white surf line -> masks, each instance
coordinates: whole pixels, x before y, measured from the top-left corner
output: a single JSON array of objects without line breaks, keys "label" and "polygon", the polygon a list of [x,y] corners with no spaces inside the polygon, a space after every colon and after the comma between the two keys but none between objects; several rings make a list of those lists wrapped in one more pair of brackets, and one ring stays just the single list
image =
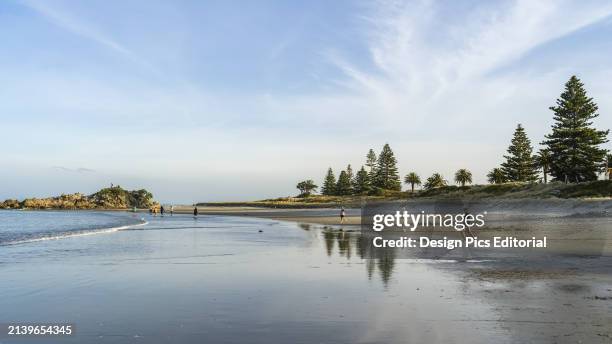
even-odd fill
[{"label": "white surf line", "polygon": [[60,235],[50,236],[22,240],[5,243],[0,244],[0,246],[5,246],[36,242],[52,240],[56,240],[75,237],[92,235],[97,234],[105,234],[112,233],[123,230],[135,227],[144,226],[149,223],[145,220],[144,222],[132,225],[127,225],[96,230],[82,232],[68,233],[64,233]]}]

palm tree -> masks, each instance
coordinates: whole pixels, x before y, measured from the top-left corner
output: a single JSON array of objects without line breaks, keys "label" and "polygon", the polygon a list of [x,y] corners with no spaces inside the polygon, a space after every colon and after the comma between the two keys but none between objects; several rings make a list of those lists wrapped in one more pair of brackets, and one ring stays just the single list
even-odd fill
[{"label": "palm tree", "polygon": [[551,160],[550,151],[549,149],[540,149],[538,153],[534,158],[535,161],[538,167],[542,169],[543,174],[543,178],[545,185],[547,182],[547,174],[549,173],[550,169]]},{"label": "palm tree", "polygon": [[460,169],[456,171],[455,176],[455,182],[459,184],[463,187],[464,187],[466,183],[472,184],[472,174],[469,170],[465,169]]},{"label": "palm tree", "polygon": [[444,179],[442,175],[438,173],[434,173],[433,175],[429,177],[424,185],[424,188],[428,190],[439,187],[442,187],[447,185],[447,181]]},{"label": "palm tree", "polygon": [[421,180],[418,174],[414,172],[409,172],[405,177],[404,182],[411,185],[411,192],[414,192],[414,187],[415,185],[419,185],[421,184]]},{"label": "palm tree", "polygon": [[501,168],[495,168],[492,170],[487,174],[488,182],[492,184],[498,184],[506,182],[506,178],[504,173]]}]

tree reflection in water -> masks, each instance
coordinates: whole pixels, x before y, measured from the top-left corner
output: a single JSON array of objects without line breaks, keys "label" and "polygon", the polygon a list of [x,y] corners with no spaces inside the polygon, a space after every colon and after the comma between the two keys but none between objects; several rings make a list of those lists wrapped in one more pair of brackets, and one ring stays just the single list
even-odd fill
[{"label": "tree reflection in water", "polygon": [[334,251],[335,246],[337,242],[339,256],[344,257],[350,260],[352,255],[356,253],[359,259],[365,260],[366,272],[370,280],[377,269],[384,285],[387,286],[392,276],[395,264],[395,254],[393,250],[375,250],[368,239],[362,236],[360,232],[355,232],[339,231],[329,227],[325,226],[322,231],[322,235],[324,240],[327,255],[331,257]]}]

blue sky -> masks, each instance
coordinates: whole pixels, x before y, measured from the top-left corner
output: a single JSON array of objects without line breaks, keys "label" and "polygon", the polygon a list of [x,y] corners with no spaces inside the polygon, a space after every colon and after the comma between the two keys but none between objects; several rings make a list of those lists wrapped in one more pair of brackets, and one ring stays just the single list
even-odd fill
[{"label": "blue sky", "polygon": [[160,201],[189,203],[194,201],[252,199],[293,194],[298,180],[311,178],[320,183],[328,166],[340,170],[350,163],[358,169],[369,147],[378,151],[388,141],[396,153],[402,175],[413,170],[424,176],[439,171],[450,180],[456,168],[472,169],[476,182],[484,182],[486,172],[499,164],[517,123],[523,124],[536,147],[552,123],[549,108],[572,73],[578,75],[601,108],[595,125],[603,129],[612,128],[612,3],[608,1],[301,1],[49,1],[0,1],[0,132],[4,145],[0,167],[0,198],[46,196],[66,192],[91,192],[112,182],[126,187],[151,189]]}]

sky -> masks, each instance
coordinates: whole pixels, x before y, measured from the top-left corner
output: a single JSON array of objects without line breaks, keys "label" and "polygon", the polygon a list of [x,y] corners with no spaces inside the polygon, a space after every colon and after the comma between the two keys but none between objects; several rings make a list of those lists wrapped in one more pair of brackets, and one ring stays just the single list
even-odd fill
[{"label": "sky", "polygon": [[517,123],[523,124],[536,150],[552,123],[551,107],[572,74],[579,77],[599,106],[600,117],[593,122],[598,129],[612,129],[612,1],[138,1],[26,1],[0,1],[0,135],[3,147],[0,159],[0,198],[42,197],[75,192],[91,193],[112,183],[131,189],[147,188],[164,203],[263,199],[297,194],[296,182],[311,178],[320,186],[328,166],[337,173],[349,163],[358,170],[370,148],[378,152],[388,142],[396,155],[401,176],[413,170],[424,178],[437,171],[452,182],[454,171],[462,167],[472,171],[475,183],[485,183],[487,172],[500,164]]}]

